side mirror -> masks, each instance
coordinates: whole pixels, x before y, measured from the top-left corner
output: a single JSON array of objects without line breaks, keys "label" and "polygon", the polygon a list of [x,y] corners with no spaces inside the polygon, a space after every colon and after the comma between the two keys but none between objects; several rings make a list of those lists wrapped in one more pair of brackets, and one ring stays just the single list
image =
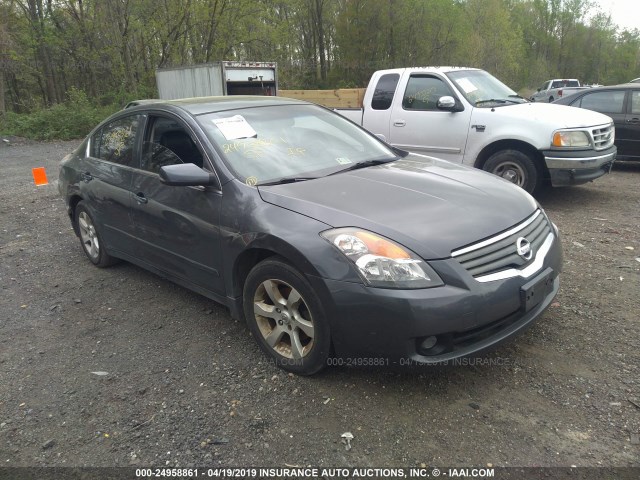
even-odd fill
[{"label": "side mirror", "polygon": [[541,88],[537,88],[537,92],[540,92],[541,90]]},{"label": "side mirror", "polygon": [[385,135],[381,134],[375,134],[375,138],[376,137],[386,143],[387,141]]},{"label": "side mirror", "polygon": [[183,164],[169,165],[161,167],[159,174],[161,182],[167,185],[174,186],[204,186],[217,184],[217,178],[212,174],[206,171],[192,163],[185,163]]},{"label": "side mirror", "polygon": [[451,96],[443,96],[438,99],[437,104],[437,109],[453,112],[459,112],[464,110],[464,107],[456,102],[456,100]]}]

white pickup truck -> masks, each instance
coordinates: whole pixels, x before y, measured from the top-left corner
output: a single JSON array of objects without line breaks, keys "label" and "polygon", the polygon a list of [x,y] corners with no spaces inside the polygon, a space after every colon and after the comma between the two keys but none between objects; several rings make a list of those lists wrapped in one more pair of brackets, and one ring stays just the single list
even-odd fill
[{"label": "white pickup truck", "polygon": [[550,103],[561,98],[572,94],[578,91],[590,88],[586,86],[581,86],[579,80],[575,79],[552,79],[545,82],[542,87],[538,88],[536,92],[530,97],[531,101],[538,102],[548,102]]},{"label": "white pickup truck", "polygon": [[615,158],[614,129],[612,119],[602,114],[572,107],[548,104],[530,103],[487,72],[479,69],[451,67],[428,67],[385,70],[374,72],[365,93],[362,109],[337,109],[340,113],[396,147],[413,152],[434,156],[486,170],[517,184],[529,192],[533,192],[548,178],[554,186],[575,185],[593,180],[609,172]]}]

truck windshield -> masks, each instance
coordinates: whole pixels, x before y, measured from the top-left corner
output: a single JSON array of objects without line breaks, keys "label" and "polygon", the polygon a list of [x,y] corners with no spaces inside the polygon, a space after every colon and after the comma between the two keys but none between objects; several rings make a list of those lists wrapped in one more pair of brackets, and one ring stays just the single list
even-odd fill
[{"label": "truck windshield", "polygon": [[482,70],[462,70],[446,73],[449,78],[456,86],[460,92],[472,105],[482,108],[490,108],[514,104],[525,103],[527,100],[521,97],[514,91],[497,79],[488,73]]},{"label": "truck windshield", "polygon": [[396,160],[399,156],[384,143],[339,115],[314,105],[279,105],[238,109],[201,115],[196,118],[216,147],[226,164],[238,179],[250,185],[308,180],[350,169]]}]

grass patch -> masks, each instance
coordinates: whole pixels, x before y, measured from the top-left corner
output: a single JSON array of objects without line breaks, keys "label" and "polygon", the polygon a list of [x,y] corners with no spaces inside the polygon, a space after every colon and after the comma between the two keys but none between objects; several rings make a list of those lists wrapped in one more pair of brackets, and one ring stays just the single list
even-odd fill
[{"label": "grass patch", "polygon": [[37,140],[65,140],[83,138],[102,120],[121,108],[121,105],[97,106],[91,103],[83,91],[72,88],[68,93],[67,101],[48,108],[25,114],[18,114],[11,112],[7,112],[4,118],[0,117],[0,134],[11,135]]}]

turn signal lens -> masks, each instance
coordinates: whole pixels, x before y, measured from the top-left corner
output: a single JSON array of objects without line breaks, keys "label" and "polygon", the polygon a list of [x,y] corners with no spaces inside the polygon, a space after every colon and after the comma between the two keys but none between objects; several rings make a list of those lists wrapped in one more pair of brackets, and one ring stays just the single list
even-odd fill
[{"label": "turn signal lens", "polygon": [[393,259],[411,259],[410,255],[403,249],[399,246],[381,237],[369,232],[360,231],[355,233],[355,236],[363,241],[371,254],[382,256]]}]

